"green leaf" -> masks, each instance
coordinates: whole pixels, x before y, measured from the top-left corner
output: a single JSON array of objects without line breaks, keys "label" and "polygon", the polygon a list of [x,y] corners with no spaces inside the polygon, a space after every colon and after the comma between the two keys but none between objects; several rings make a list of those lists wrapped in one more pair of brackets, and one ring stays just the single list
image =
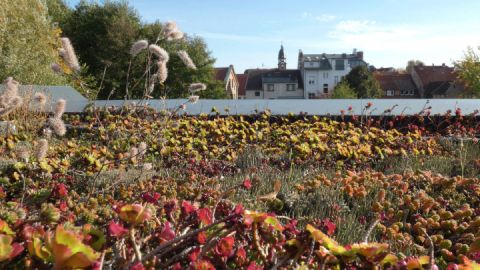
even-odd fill
[{"label": "green leaf", "polygon": [[3,233],[9,235],[14,236],[15,234],[10,228],[6,222],[0,219],[0,233]]}]

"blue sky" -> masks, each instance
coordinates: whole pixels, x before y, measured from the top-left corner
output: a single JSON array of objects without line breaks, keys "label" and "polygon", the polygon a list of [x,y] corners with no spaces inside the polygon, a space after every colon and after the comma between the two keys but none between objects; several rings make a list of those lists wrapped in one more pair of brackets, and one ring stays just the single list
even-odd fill
[{"label": "blue sky", "polygon": [[[409,59],[419,59],[428,64],[449,64],[462,57],[464,50],[469,46],[476,47],[480,45],[480,1],[475,0],[296,0],[241,0],[130,0],[130,4],[137,10],[145,22],[174,20],[184,32],[204,38],[217,61],[216,66],[234,65],[237,73],[242,73],[247,68],[276,67],[279,45],[282,41],[286,51],[288,68],[296,68],[299,48],[305,53],[336,53],[351,52],[354,48],[364,51],[366,61],[378,67],[404,67]],[[75,5],[79,0],[67,0],[71,5]]]}]

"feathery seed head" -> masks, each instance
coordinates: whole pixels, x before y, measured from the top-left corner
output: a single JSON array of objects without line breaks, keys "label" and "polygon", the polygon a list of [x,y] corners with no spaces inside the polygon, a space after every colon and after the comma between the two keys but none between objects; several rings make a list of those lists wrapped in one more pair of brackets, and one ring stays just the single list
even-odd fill
[{"label": "feathery seed head", "polygon": [[142,156],[146,153],[147,149],[147,144],[145,142],[141,142],[138,147],[139,155]]},{"label": "feathery seed head", "polygon": [[66,105],[66,101],[63,99],[59,99],[56,104],[54,116],[54,118],[61,118],[65,111]]},{"label": "feathery seed head", "polygon": [[49,118],[48,121],[50,126],[53,130],[56,135],[60,136],[64,136],[66,133],[66,128],[64,122],[60,118],[52,117],[54,118]]},{"label": "feathery seed head", "polygon": [[167,51],[159,46],[155,44],[150,44],[149,47],[150,52],[158,57],[160,61],[168,62],[169,60],[169,55]]},{"label": "feathery seed head", "polygon": [[167,22],[163,30],[163,36],[168,40],[174,40],[183,38],[184,36],[183,32],[180,31],[176,23],[172,21],[168,21],[170,22]]},{"label": "feathery seed head", "polygon": [[52,63],[51,66],[52,71],[57,74],[61,74],[63,73],[62,69],[59,64],[55,63]]},{"label": "feathery seed head", "polygon": [[38,142],[38,143],[35,154],[36,159],[39,161],[43,160],[46,157],[48,149],[48,141],[45,139],[40,139]]},{"label": "feathery seed head", "polygon": [[71,43],[69,38],[65,37],[61,39],[62,45],[63,48],[65,52],[63,54],[60,54],[63,58],[68,66],[73,70],[76,72],[80,72],[80,67],[77,56],[76,55],[73,47]]},{"label": "feathery seed head", "polygon": [[199,99],[199,96],[193,95],[189,97],[188,101],[193,104],[197,103]]},{"label": "feathery seed head", "polygon": [[152,163],[144,163],[143,166],[143,170],[144,170],[148,171],[153,169],[153,167]]},{"label": "feathery seed head", "polygon": [[22,106],[23,102],[23,98],[19,96],[15,96],[11,98],[10,103],[11,107],[13,108],[17,108],[21,106]]},{"label": "feathery seed head", "polygon": [[158,81],[163,84],[167,79],[168,77],[168,72],[167,65],[165,61],[158,61],[157,63],[158,69],[158,73],[157,71],[158,77]]},{"label": "feathery seed head", "polygon": [[177,54],[184,64],[189,68],[196,70],[197,68],[193,61],[192,60],[187,52],[183,50],[181,50],[177,52]]},{"label": "feathery seed head", "polygon": [[201,91],[206,90],[207,86],[203,83],[192,83],[189,87],[189,92],[192,93],[198,92]]},{"label": "feathery seed head", "polygon": [[178,40],[183,38],[184,37],[184,33],[180,31],[175,31],[174,33],[173,31],[167,39],[168,40]]},{"label": "feathery seed head", "polygon": [[19,83],[12,78],[13,77],[8,77],[8,78],[4,80],[5,88],[3,95],[4,96],[8,99],[18,96],[18,89]]},{"label": "feathery seed head", "polygon": [[46,102],[47,99],[45,94],[41,92],[38,92],[34,94],[34,101],[37,106],[42,108],[43,107],[45,106]]},{"label": "feathery seed head", "polygon": [[136,160],[137,156],[138,156],[138,152],[139,152],[137,148],[136,147],[132,147],[129,152],[129,155],[130,159],[135,160]]},{"label": "feathery seed head", "polygon": [[130,52],[130,54],[134,57],[140,53],[140,52],[148,47],[148,41],[146,40],[140,40],[136,42],[132,45]]},{"label": "feathery seed head", "polygon": [[29,150],[26,146],[23,145],[18,147],[17,146],[16,153],[17,158],[22,159],[20,160],[26,161],[28,160],[30,155]]}]

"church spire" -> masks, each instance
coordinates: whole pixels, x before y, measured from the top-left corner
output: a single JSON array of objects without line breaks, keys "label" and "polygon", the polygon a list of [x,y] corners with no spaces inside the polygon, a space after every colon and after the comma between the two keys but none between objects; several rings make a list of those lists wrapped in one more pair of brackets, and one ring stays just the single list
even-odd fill
[{"label": "church spire", "polygon": [[281,48],[278,54],[278,69],[281,70],[286,70],[286,60],[284,50],[283,44],[281,44]]}]

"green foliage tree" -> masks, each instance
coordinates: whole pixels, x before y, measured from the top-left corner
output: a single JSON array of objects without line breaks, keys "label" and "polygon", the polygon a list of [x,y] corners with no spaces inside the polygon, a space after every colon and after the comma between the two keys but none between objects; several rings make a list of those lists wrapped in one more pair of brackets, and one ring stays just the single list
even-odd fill
[{"label": "green foliage tree", "polygon": [[[473,97],[480,97],[480,55],[476,53],[473,48],[469,47],[465,53],[462,59],[454,63],[456,71],[458,74],[458,79],[465,84],[467,90],[464,96]],[[480,50],[480,47],[477,48]]]},{"label": "green foliage tree", "polygon": [[[118,99],[124,98],[126,91],[128,73],[128,89],[130,98],[142,98],[148,83],[148,75],[156,71],[156,66],[154,62],[149,62],[150,56],[147,50],[132,58],[129,52],[133,43],[140,39],[145,39],[151,44],[155,43],[170,53],[170,60],[167,65],[168,69],[168,80],[163,84],[157,85],[151,95],[156,98],[166,96],[170,98],[187,97],[189,84],[195,82],[207,83],[208,89],[200,95],[206,98],[224,98],[225,91],[221,92],[218,83],[214,81],[214,71],[213,66],[215,59],[211,57],[206,44],[202,38],[186,36],[183,40],[169,41],[162,38],[161,33],[164,25],[158,21],[153,23],[142,24],[136,11],[125,2],[107,2],[100,4],[81,1],[75,8],[62,26],[65,34],[70,38],[82,61],[87,64],[89,74],[93,75],[102,87],[97,98],[103,99],[107,98]],[[197,67],[197,70],[187,68],[175,53],[180,50],[186,50]]]},{"label": "green foliage tree", "polygon": [[96,78],[98,84],[103,86],[99,93],[99,98],[106,98],[111,91],[119,95],[126,78],[128,64],[130,59],[129,51],[131,45],[137,38],[140,27],[140,19],[136,12],[125,2],[106,2],[102,5],[85,1],[81,1],[75,8],[61,26],[65,35],[71,39],[72,43],[76,50],[80,60],[88,66],[88,72]]},{"label": "green foliage tree", "polygon": [[425,64],[422,61],[418,60],[409,60],[406,67],[406,71],[409,73],[411,73],[411,70],[412,72],[414,66],[418,66],[418,65],[422,66]]},{"label": "green foliage tree", "polygon": [[47,8],[43,1],[35,0],[18,0],[14,1],[0,1],[0,79],[11,76],[23,84],[62,84],[66,81],[54,73],[51,68],[51,64],[58,60],[58,50],[61,45],[59,40],[60,30],[54,27],[48,16]]},{"label": "green foliage tree", "polygon": [[356,94],[358,98],[378,98],[382,96],[382,90],[377,80],[373,76],[371,72],[369,71],[367,67],[363,66],[358,66],[351,70],[351,71],[344,79],[348,84],[352,88]]},{"label": "green foliage tree", "polygon": [[357,94],[356,93],[349,85],[345,80],[342,80],[334,89],[333,93],[332,94],[332,98],[337,99],[355,99],[357,98]]},{"label": "green foliage tree", "polygon": [[67,20],[71,13],[71,11],[67,4],[66,4],[64,0],[46,0],[45,2],[47,6],[48,10],[48,14],[51,21],[58,24],[62,24]]}]

